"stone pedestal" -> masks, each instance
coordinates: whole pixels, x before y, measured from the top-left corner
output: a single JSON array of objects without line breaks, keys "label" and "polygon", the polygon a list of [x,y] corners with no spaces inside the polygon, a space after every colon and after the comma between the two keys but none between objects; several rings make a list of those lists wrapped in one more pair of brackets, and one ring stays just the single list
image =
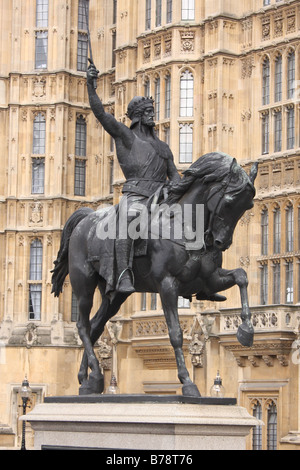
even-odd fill
[{"label": "stone pedestal", "polygon": [[12,429],[8,426],[1,423],[0,424],[0,447],[6,448],[13,447],[14,447],[15,437],[15,435]]},{"label": "stone pedestal", "polygon": [[255,418],[249,415],[245,409],[236,405],[234,399],[192,398],[180,396],[115,395],[92,395],[94,396],[59,397],[46,397],[44,403],[36,406],[33,411],[22,418],[29,421],[35,433],[35,449],[74,448],[96,449],[165,450],[244,450],[246,438],[253,426],[259,424]]}]

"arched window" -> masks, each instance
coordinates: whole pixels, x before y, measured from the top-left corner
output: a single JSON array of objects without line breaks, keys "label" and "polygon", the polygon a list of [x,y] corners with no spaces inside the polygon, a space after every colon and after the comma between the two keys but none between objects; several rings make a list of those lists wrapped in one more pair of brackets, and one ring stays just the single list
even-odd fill
[{"label": "arched window", "polygon": [[36,155],[39,154],[37,155],[45,154],[46,136],[46,122],[45,117],[42,113],[38,113],[35,117],[34,119],[33,126],[33,148],[32,153]]},{"label": "arched window", "polygon": [[294,148],[295,140],[295,114],[294,107],[292,106],[287,108],[287,149],[290,149]]},{"label": "arched window", "polygon": [[179,158],[179,162],[182,163],[191,163],[193,158],[193,129],[191,125],[189,124],[185,124],[180,127],[180,139]]},{"label": "arched window", "polygon": [[35,25],[37,29],[35,35],[35,69],[47,69],[48,44],[48,0],[36,0],[36,18]]},{"label": "arched window", "polygon": [[194,20],[195,18],[195,0],[182,0],[182,20]]},{"label": "arched window", "polygon": [[253,428],[252,433],[252,450],[277,450],[277,398],[269,397],[267,392],[262,395],[251,399],[251,407],[253,416],[257,419],[261,421],[261,423]]},{"label": "arched window", "polygon": [[296,53],[292,52],[288,55],[287,74],[287,97],[288,99],[292,99],[294,98],[295,86],[295,54]]},{"label": "arched window", "polygon": [[268,253],[268,234],[269,230],[268,211],[267,209],[264,209],[261,214],[261,254],[263,255],[267,255]]},{"label": "arched window", "polygon": [[156,27],[161,26],[162,22],[162,0],[156,0],[156,18],[155,23]]},{"label": "arched window", "polygon": [[77,117],[76,123],[75,144],[75,155],[78,156],[86,156],[86,130],[87,132],[86,126],[86,122],[82,115],[81,115]]},{"label": "arched window", "polygon": [[290,205],[286,208],[286,250],[287,252],[291,252],[293,251],[294,237],[294,222],[293,207],[294,206]]},{"label": "arched window", "polygon": [[43,251],[42,242],[38,239],[36,239],[31,243],[30,248],[30,261],[29,280],[33,281],[42,280],[42,257]]},{"label": "arched window", "polygon": [[172,0],[167,0],[166,17],[166,22],[167,24],[172,22],[172,11],[173,9]]},{"label": "arched window", "polygon": [[79,318],[79,304],[77,299],[73,291],[72,290],[71,303],[71,322],[77,322]]},{"label": "arched window", "polygon": [[[258,425],[253,428],[252,435],[252,449],[255,450],[262,450],[262,425]],[[260,402],[258,401],[257,400],[253,407],[253,415],[256,419],[261,420],[262,420],[262,407]]]},{"label": "arched window", "polygon": [[167,75],[165,79],[165,118],[169,118],[170,117],[171,99],[171,76],[169,75]]},{"label": "arched window", "polygon": [[145,6],[145,30],[147,30],[151,29],[151,0],[145,0],[146,5]]},{"label": "arched window", "polygon": [[281,212],[279,207],[277,207],[274,211],[274,237],[273,250],[275,254],[276,254],[280,253],[281,247]]},{"label": "arched window", "polygon": [[77,71],[86,71],[87,67],[88,45],[87,22],[86,14],[87,15],[89,14],[89,10],[86,6],[86,0],[79,0],[78,5],[78,28],[77,51]]},{"label": "arched window", "polygon": [[270,63],[268,58],[266,57],[264,60],[262,67],[262,104],[265,105],[269,104],[270,98]]},{"label": "arched window", "polygon": [[269,113],[265,113],[267,114],[263,114],[262,119],[262,154],[268,154],[269,152],[270,129],[269,122],[270,121],[269,117]]},{"label": "arched window", "polygon": [[268,264],[264,263],[261,266],[261,281],[260,279],[261,285],[261,304],[263,305],[267,305],[268,301]]},{"label": "arched window", "polygon": [[87,15],[89,14],[89,10],[90,9],[86,8],[86,0],[79,0],[78,3],[78,29],[83,31],[87,31]]},{"label": "arched window", "polygon": [[156,310],[157,308],[157,294],[155,293],[151,293],[151,297],[150,310]]},{"label": "arched window", "polygon": [[[35,155],[44,155],[46,148],[46,122],[45,117],[42,113],[38,113],[34,118],[33,127],[33,140],[32,153]],[[45,168],[45,159],[40,157],[36,158],[32,158],[32,176],[31,190],[32,194],[44,194]]]},{"label": "arched window", "polygon": [[274,151],[276,152],[280,152],[282,148],[282,114],[281,110],[279,110],[274,113]]},{"label": "arched window", "polygon": [[189,117],[193,116],[194,98],[194,78],[192,73],[188,70],[187,70],[181,74],[180,83],[180,117]]},{"label": "arched window", "polygon": [[285,302],[288,303],[293,303],[294,297],[293,281],[294,277],[293,268],[293,262],[294,261],[290,260],[286,262],[286,277],[285,281],[286,287],[286,293]]},{"label": "arched window", "polygon": [[280,262],[274,262],[273,267],[273,303],[276,304],[280,304],[281,295],[281,288],[280,290],[281,284],[281,267]]},{"label": "arched window", "polygon": [[267,422],[267,449],[270,450],[276,450],[277,448],[277,408],[276,404],[272,401],[269,405],[268,407],[267,416],[268,421]]},{"label": "arched window", "polygon": [[42,286],[41,279],[42,281],[42,269],[43,249],[42,242],[38,239],[34,239],[30,246],[30,255],[29,278],[29,305],[28,303],[29,319],[32,320],[41,320],[41,308]]},{"label": "arched window", "polygon": [[150,97],[150,81],[148,78],[147,80],[144,84],[144,96],[146,97]]},{"label": "arched window", "polygon": [[282,56],[278,55],[275,61],[275,89],[274,87],[275,93],[274,99],[276,103],[277,102],[282,100]]},{"label": "arched window", "polygon": [[158,77],[155,81],[155,120],[158,121],[159,121],[160,117],[160,97],[161,91],[160,82],[160,78]]}]

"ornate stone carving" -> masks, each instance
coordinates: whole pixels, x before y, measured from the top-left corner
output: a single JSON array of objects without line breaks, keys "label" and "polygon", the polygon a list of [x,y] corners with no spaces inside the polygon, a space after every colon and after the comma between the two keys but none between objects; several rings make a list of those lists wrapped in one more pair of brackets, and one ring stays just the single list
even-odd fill
[{"label": "ornate stone carving", "polygon": [[172,34],[168,34],[164,36],[164,56],[170,56],[172,51]]},{"label": "ornate stone carving", "polygon": [[195,45],[195,32],[193,31],[182,31],[180,32],[181,38],[181,52],[189,53],[194,51]]},{"label": "ornate stone carving", "polygon": [[43,206],[40,202],[36,202],[32,204],[30,204],[31,212],[30,217],[29,221],[34,224],[42,223],[43,221]]},{"label": "ornate stone carving", "polygon": [[156,40],[155,38],[154,45],[154,59],[159,59],[161,55],[161,38],[157,38]]},{"label": "ornate stone carving", "polygon": [[283,17],[281,12],[274,15],[274,35],[275,37],[282,36],[283,34]]},{"label": "ornate stone carving", "polygon": [[37,77],[33,79],[33,85],[32,98],[33,100],[36,98],[41,98],[45,97],[46,91],[46,79],[43,77]]},{"label": "ornate stone carving", "polygon": [[107,338],[103,338],[103,340],[99,340],[97,343],[97,347],[96,351],[95,351],[100,364],[101,368],[105,370],[111,370],[112,368],[112,346],[109,345],[108,340]]},{"label": "ornate stone carving", "polygon": [[266,40],[270,39],[270,33],[271,29],[270,22],[270,16],[264,16],[262,19],[262,40]]},{"label": "ornate stone carving", "polygon": [[296,28],[296,13],[294,8],[291,8],[291,9],[287,11],[287,33],[290,33],[295,32]]},{"label": "ornate stone carving", "polygon": [[36,344],[37,344],[37,326],[33,323],[28,323],[26,329],[24,337],[25,341],[27,347],[30,347]]},{"label": "ornate stone carving", "polygon": [[254,66],[254,59],[251,55],[250,57],[246,57],[246,58],[241,60],[242,64],[242,69],[241,76],[242,74],[242,79],[248,78],[252,76],[252,70]]},{"label": "ornate stone carving", "polygon": [[191,361],[194,367],[203,367],[203,357],[205,346],[205,342],[200,340],[199,335],[199,334],[195,333],[190,343],[189,348],[189,352],[191,356]]},{"label": "ornate stone carving", "polygon": [[143,46],[143,61],[146,63],[150,61],[151,53],[151,44],[150,40],[146,40],[148,41],[144,41]]}]

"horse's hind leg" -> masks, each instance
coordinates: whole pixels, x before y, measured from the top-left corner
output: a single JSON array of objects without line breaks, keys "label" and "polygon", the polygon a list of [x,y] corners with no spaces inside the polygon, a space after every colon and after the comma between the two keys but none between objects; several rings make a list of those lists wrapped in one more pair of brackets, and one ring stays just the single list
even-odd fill
[{"label": "horse's hind leg", "polygon": [[[100,307],[90,322],[90,339],[93,346],[102,333],[104,328],[104,325],[101,331],[100,323],[102,318],[105,317],[110,303],[108,299],[104,297]],[[84,351],[78,375],[78,380],[81,385],[88,376],[88,357],[86,351]]]},{"label": "horse's hind leg", "polygon": [[[79,394],[103,393],[104,381],[103,376],[100,370],[99,363],[95,355],[91,338],[91,326],[89,318],[93,303],[93,298],[98,279],[97,273],[92,274],[81,267],[81,269],[74,269],[70,270],[70,277],[73,290],[78,300],[79,312],[79,318],[77,324],[78,332],[83,344],[87,360],[87,366],[92,370],[88,378],[86,373],[84,379],[82,375],[82,384],[79,391]],[[85,266],[84,262],[81,266]]]},{"label": "horse's hind leg", "polygon": [[[94,345],[101,335],[107,322],[119,311],[120,307],[129,295],[124,294],[120,294],[116,295],[115,299],[110,304],[110,300],[102,293],[102,302],[100,307],[95,315],[92,319],[90,323],[90,336],[92,344]],[[79,383],[83,383],[83,381],[87,378],[88,362],[88,357],[85,350],[82,360],[79,373],[78,375]]]},{"label": "horse's hind leg", "polygon": [[182,390],[183,395],[186,396],[201,397],[200,393],[196,385],[191,380],[186,366],[182,346],[183,348],[183,336],[179,321],[177,304],[178,302],[178,298],[177,291],[174,279],[170,277],[164,279],[160,284],[160,294],[163,308],[169,332],[170,342],[174,349],[177,365],[179,379],[183,385]]}]

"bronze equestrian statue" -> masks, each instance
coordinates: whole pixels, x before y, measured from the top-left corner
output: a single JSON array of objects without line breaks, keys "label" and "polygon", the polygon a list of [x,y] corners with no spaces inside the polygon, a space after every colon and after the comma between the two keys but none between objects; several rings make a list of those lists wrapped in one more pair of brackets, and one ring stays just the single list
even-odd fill
[{"label": "bronze equestrian statue", "polygon": [[[94,211],[88,208],[78,209],[67,221],[63,230],[60,246],[52,276],[52,292],[59,297],[65,278],[69,274],[72,287],[79,303],[78,331],[84,346],[84,353],[78,376],[81,394],[103,393],[104,384],[103,376],[94,352],[93,346],[103,332],[106,324],[119,310],[124,301],[134,292],[159,292],[169,333],[170,341],[173,346],[183,395],[199,397],[200,392],[189,376],[182,349],[183,337],[179,322],[177,305],[179,295],[190,299],[194,294],[198,299],[225,300],[219,293],[237,284],[240,288],[241,302],[241,322],[236,336],[243,346],[252,346],[254,334],[248,300],[247,290],[248,280],[244,269],[226,270],[222,268],[222,252],[228,249],[232,242],[233,233],[237,223],[247,209],[252,207],[255,194],[254,182],[257,174],[257,163],[253,164],[249,175],[240,167],[235,159],[221,152],[212,152],[201,157],[191,165],[180,179],[169,147],[158,139],[154,132],[154,111],[152,99],[135,97],[128,106],[128,117],[132,120],[131,127],[127,127],[105,112],[92,84],[98,72],[92,63],[88,70],[87,80],[90,103],[93,112],[104,128],[115,140],[117,157],[126,179],[123,189],[124,195],[116,208]],[[198,207],[203,206],[203,243],[198,247],[191,249],[183,230],[181,239],[149,235],[146,241],[120,237],[118,230],[115,240],[102,239],[99,234],[108,223],[112,212],[119,222],[125,218],[127,226],[133,218],[125,213],[137,203],[149,209],[153,202],[184,212],[188,206],[196,215]],[[98,286],[103,302],[94,317],[90,320],[94,292]],[[175,225],[177,217],[170,217],[171,230]],[[192,228],[195,233],[197,226],[193,219]]]}]

